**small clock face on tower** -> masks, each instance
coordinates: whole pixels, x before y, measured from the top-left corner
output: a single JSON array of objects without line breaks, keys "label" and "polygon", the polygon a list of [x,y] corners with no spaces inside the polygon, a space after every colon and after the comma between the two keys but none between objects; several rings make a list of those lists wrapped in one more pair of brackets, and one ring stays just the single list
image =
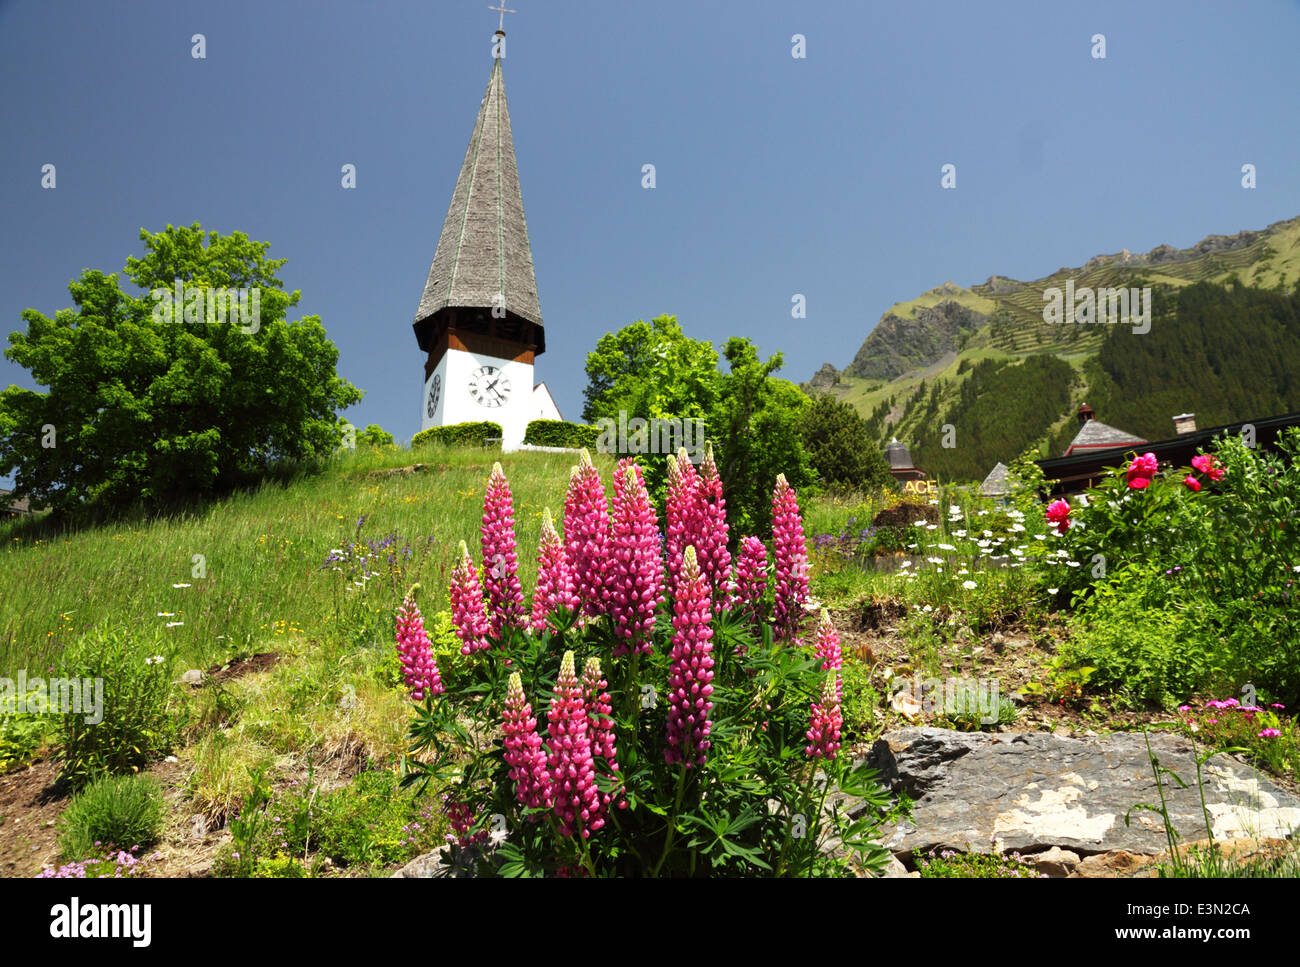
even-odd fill
[{"label": "small clock face on tower", "polygon": [[507,402],[511,388],[510,382],[498,368],[491,366],[481,366],[471,375],[468,385],[469,393],[476,402],[485,407],[500,407]]},{"label": "small clock face on tower", "polygon": [[428,419],[434,419],[440,398],[441,386],[441,376],[439,374],[434,376],[428,395],[427,412]]}]

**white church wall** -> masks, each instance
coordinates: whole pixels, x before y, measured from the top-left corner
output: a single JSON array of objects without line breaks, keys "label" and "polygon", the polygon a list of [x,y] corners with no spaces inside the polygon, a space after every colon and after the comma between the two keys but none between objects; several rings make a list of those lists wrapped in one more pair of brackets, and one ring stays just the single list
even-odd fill
[{"label": "white church wall", "polygon": [[[457,350],[448,350],[426,382],[421,412],[421,429],[467,422],[491,421],[502,425],[503,449],[511,449],[522,443],[528,422],[537,419],[533,388],[533,368],[531,364]],[[429,392],[434,381],[441,379],[440,399],[431,418],[428,412]],[[471,386],[477,386],[479,398],[491,401],[504,390],[504,400],[498,405],[485,405],[476,398]],[[486,366],[498,371],[489,377],[477,375]]]}]

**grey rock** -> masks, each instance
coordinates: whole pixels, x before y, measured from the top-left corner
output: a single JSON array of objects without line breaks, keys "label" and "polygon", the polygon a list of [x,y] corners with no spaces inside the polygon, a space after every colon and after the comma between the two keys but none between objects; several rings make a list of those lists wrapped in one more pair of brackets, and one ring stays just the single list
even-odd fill
[{"label": "grey rock", "polygon": [[417,857],[393,874],[391,878],[473,878],[476,874],[475,861],[481,854],[476,847],[471,847],[458,863],[451,860],[451,847],[449,845]]},{"label": "grey rock", "polygon": [[[1153,856],[1167,847],[1162,817],[1145,810],[1132,810],[1128,826],[1124,817],[1137,803],[1160,803],[1143,735],[1137,732],[1078,738],[1039,733],[999,734],[965,733],[933,728],[909,728],[885,734],[866,757],[895,792],[907,791],[914,801],[912,817],[887,833],[886,845],[898,854],[947,848],[965,851],[1034,853],[1060,847],[1081,856],[1117,850]],[[1300,826],[1300,801],[1239,760],[1220,754],[1203,766],[1206,803],[1212,829],[1207,832],[1196,782],[1193,744],[1177,735],[1151,735],[1151,749],[1163,766],[1171,769],[1190,786],[1185,789],[1165,778],[1165,796],[1173,826],[1185,841],[1212,836],[1220,840],[1243,836],[1286,837]]]},{"label": "grey rock", "polygon": [[191,669],[184,672],[180,678],[181,683],[191,685],[201,685],[207,676],[201,670],[195,669]]}]

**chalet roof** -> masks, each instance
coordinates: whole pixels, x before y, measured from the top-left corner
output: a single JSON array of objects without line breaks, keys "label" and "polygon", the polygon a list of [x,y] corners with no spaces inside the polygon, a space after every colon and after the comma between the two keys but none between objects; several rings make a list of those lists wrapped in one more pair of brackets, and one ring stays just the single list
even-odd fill
[{"label": "chalet roof", "polygon": [[493,308],[500,292],[507,311],[540,327],[542,320],[517,168],[500,57],[493,66],[415,317],[416,324],[447,307]]},{"label": "chalet roof", "polygon": [[1143,439],[1108,425],[1096,419],[1089,419],[1082,426],[1066,450],[1067,455],[1076,448],[1097,449],[1145,443]]},{"label": "chalet roof", "polygon": [[885,447],[885,455],[889,462],[891,469],[912,469],[913,465],[909,449],[895,438]]},{"label": "chalet roof", "polygon": [[990,497],[1005,496],[1010,493],[1009,468],[999,461],[986,477],[980,486],[979,491],[981,495]]}]

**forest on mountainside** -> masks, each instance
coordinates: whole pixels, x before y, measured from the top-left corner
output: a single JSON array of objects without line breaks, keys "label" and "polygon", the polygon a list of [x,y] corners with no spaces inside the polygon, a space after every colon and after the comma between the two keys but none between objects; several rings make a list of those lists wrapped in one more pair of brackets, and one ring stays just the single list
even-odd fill
[{"label": "forest on mountainside", "polygon": [[932,478],[981,480],[999,460],[1008,463],[1033,441],[1042,438],[1061,414],[1068,409],[1073,395],[1074,370],[1064,361],[1050,354],[1029,356],[1022,362],[987,359],[974,365],[958,388],[956,398],[947,408],[939,405],[946,381],[935,380],[926,396],[910,445],[915,465],[925,470]]},{"label": "forest on mountainside", "polygon": [[1017,359],[962,360],[955,379],[938,378],[920,383],[904,401],[901,420],[887,422],[894,397],[876,406],[866,419],[871,430],[883,443],[896,433],[909,445],[915,464],[936,479],[980,481],[999,460],[1007,464],[1030,446],[1041,446],[1042,456],[1060,456],[1079,430],[1074,416],[1080,404],[1087,401],[1100,421],[1153,442],[1174,436],[1173,415],[1191,411],[1201,428],[1300,411],[1300,291],[1250,288],[1231,280],[1225,284],[1201,282],[1178,289],[1159,287],[1154,294],[1150,331],[1138,334],[1128,325],[1105,325],[1100,351],[1077,371],[1056,355],[1040,354]]},{"label": "forest on mountainside", "polygon": [[[1289,294],[1237,285],[1198,283],[1156,299],[1150,333],[1135,335],[1129,328],[1110,328],[1095,359],[1085,365],[1089,404],[1101,421],[1153,442],[1173,436],[1172,416],[1185,412],[1195,413],[1197,425],[1202,428],[1300,411],[1300,289]],[[1073,436],[1074,427],[1067,427],[1053,442],[1057,456]]]}]

